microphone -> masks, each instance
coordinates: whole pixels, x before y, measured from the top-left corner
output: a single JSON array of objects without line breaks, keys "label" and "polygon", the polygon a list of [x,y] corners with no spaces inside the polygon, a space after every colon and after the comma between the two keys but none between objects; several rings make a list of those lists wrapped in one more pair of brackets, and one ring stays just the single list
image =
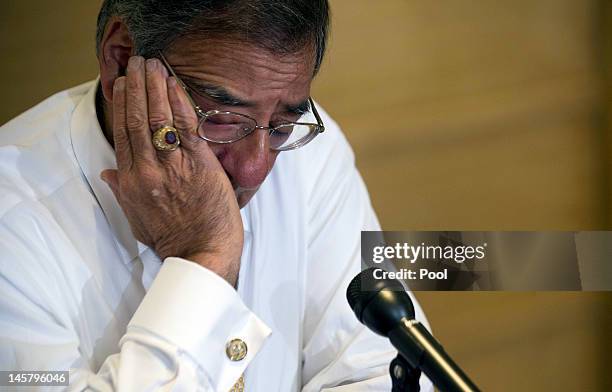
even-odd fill
[{"label": "microphone", "polygon": [[347,289],[347,299],[358,320],[377,334],[387,337],[392,344],[413,368],[422,370],[439,389],[444,392],[478,392],[478,388],[444,350],[440,344],[421,323],[415,320],[414,307],[410,298],[399,281],[394,279],[376,279],[376,271],[383,271],[375,268],[369,268],[354,277]]}]

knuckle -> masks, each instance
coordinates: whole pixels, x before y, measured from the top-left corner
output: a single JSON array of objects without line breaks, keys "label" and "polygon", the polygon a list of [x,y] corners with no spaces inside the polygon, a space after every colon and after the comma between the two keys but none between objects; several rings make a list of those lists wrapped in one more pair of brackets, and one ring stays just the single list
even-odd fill
[{"label": "knuckle", "polygon": [[128,139],[127,136],[127,130],[125,125],[123,124],[115,125],[115,126],[113,130],[113,136],[114,140],[124,141]]},{"label": "knuckle", "polygon": [[116,156],[117,161],[125,162],[127,160],[127,156],[129,152],[129,147],[128,149],[127,143],[124,143],[125,139],[123,136],[122,139],[118,139],[115,144]]},{"label": "knuckle", "polygon": [[140,75],[145,76],[137,70],[132,70],[131,76],[128,68],[128,73],[129,77],[126,78],[127,92],[133,94],[138,94],[139,90],[143,90],[145,86],[144,85],[144,81]]},{"label": "knuckle", "polygon": [[147,126],[147,123],[144,117],[144,116],[137,114],[132,114],[127,116],[126,120],[126,124],[128,129],[141,129]]},{"label": "knuckle", "polygon": [[133,103],[137,107],[146,107],[146,96],[144,91],[144,87],[138,81],[134,81],[128,80],[128,84],[126,94],[126,101]]},{"label": "knuckle", "polygon": [[149,116],[149,125],[151,129],[155,130],[170,124],[170,122],[167,116],[166,116],[162,113],[150,113]]},{"label": "knuckle", "polygon": [[177,128],[190,131],[195,129],[197,126],[197,121],[194,114],[191,116],[189,112],[182,110],[178,110],[176,114],[174,119],[174,123]]},{"label": "knuckle", "polygon": [[147,81],[147,92],[150,103],[155,104],[161,104],[161,95],[163,91],[161,87],[161,81],[160,83],[161,78],[157,77],[158,76],[151,75]]}]

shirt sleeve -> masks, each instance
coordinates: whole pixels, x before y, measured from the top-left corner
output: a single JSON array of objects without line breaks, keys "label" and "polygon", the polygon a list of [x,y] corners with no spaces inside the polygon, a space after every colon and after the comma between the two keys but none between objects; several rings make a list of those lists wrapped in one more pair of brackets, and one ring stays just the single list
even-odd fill
[{"label": "shirt sleeve", "polygon": [[[70,288],[75,284],[67,276],[58,272],[68,265],[67,260],[78,256],[62,236],[59,227],[53,227],[53,220],[23,212],[7,213],[0,221],[0,370],[70,370],[70,390],[119,391],[175,389],[180,390],[217,391],[229,391],[243,373],[270,333],[270,329],[246,307],[237,293],[227,282],[209,270],[194,263],[180,258],[167,258],[152,285],[137,309],[120,341],[116,353],[107,357],[100,366],[95,366],[87,356],[81,354],[81,340],[88,329],[74,314],[74,310],[83,304],[74,303]],[[236,338],[245,344],[246,354],[230,357],[226,352],[226,343]]]},{"label": "shirt sleeve", "polygon": [[[371,205],[366,188],[355,166],[353,153],[333,120],[326,116],[325,122],[331,132],[324,136],[329,138],[330,149],[320,148],[320,168],[315,168],[310,162],[308,170],[315,170],[321,173],[311,186],[308,209],[311,213],[308,225],[308,264],[306,281],[305,320],[303,345],[303,367],[302,376],[304,392],[317,391],[375,391],[391,390],[391,379],[389,373],[389,364],[397,354],[387,338],[376,335],[359,322],[348,305],[345,294],[350,280],[361,271],[360,242],[361,230],[380,230],[380,226]],[[424,313],[413,295],[409,292],[415,306],[415,317],[428,326]],[[433,391],[433,387],[428,378],[421,376],[421,391]]]}]

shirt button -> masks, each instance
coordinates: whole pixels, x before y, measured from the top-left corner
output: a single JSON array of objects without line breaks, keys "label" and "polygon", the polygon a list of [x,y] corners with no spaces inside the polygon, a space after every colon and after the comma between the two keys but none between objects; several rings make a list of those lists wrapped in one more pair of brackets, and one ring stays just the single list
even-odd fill
[{"label": "shirt button", "polygon": [[247,353],[247,346],[245,342],[240,339],[234,339],[227,343],[226,348],[226,354],[228,358],[232,361],[238,361],[243,360]]}]

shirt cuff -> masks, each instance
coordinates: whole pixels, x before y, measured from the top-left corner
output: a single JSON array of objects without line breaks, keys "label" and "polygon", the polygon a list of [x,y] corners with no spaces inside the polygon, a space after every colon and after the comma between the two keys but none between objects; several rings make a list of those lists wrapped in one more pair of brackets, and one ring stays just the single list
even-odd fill
[{"label": "shirt cuff", "polygon": [[[207,374],[215,390],[229,390],[245,370],[271,332],[269,327],[247,308],[236,291],[229,283],[213,272],[196,263],[175,257],[168,257],[164,262],[159,272],[128,326],[146,330],[158,335],[188,352]],[[232,361],[226,353],[226,344],[234,339],[241,339],[247,346],[246,356],[240,360]]]}]

